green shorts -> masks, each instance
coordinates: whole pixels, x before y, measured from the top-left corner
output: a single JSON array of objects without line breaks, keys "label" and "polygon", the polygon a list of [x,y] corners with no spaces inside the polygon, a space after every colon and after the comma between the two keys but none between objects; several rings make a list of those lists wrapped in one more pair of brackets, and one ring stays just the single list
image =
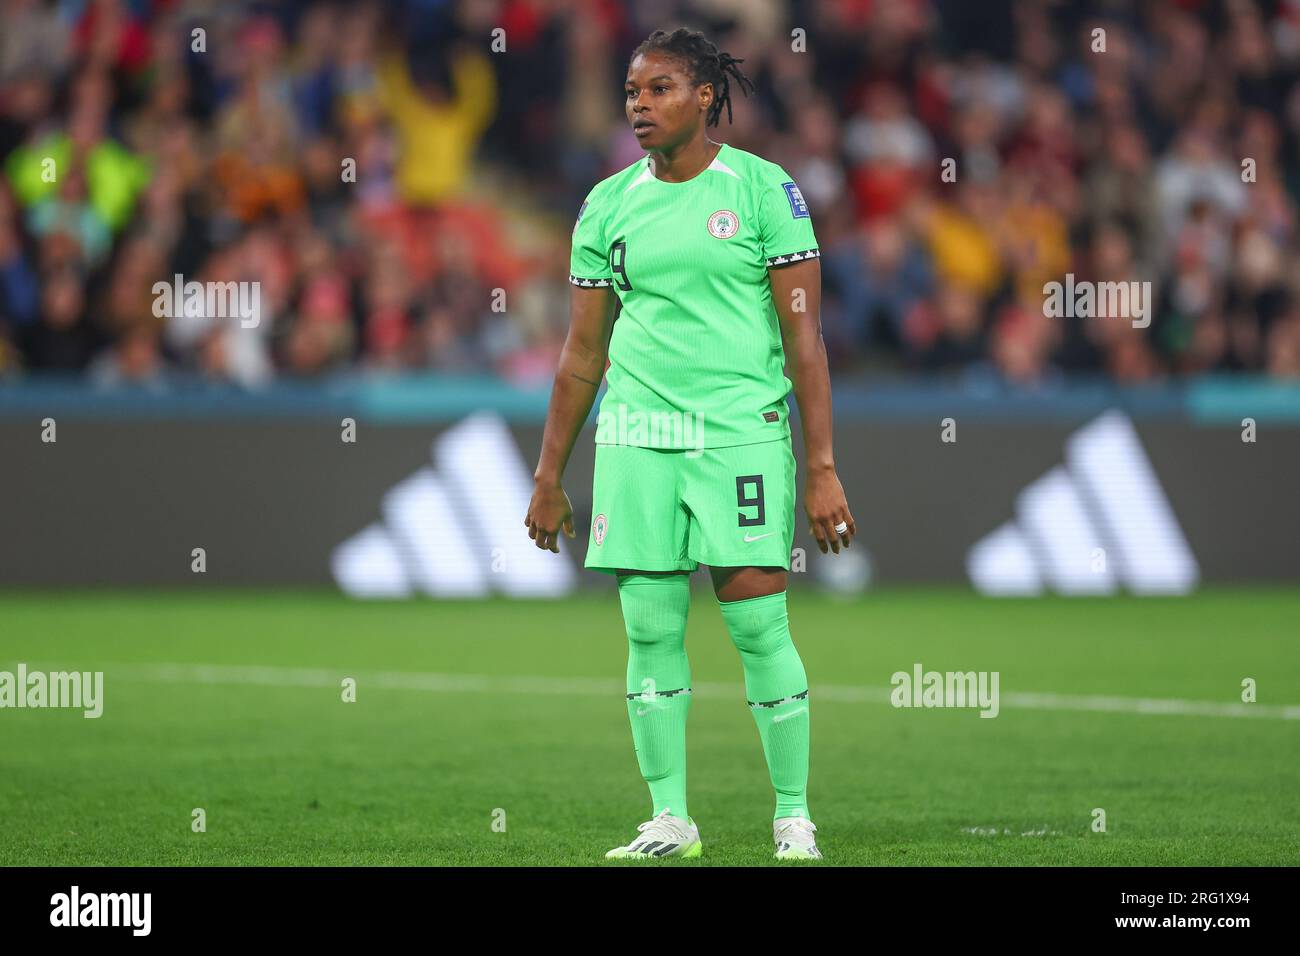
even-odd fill
[{"label": "green shorts", "polygon": [[710,449],[666,450],[626,445],[599,445],[596,450],[593,489],[592,522],[585,567],[611,573],[619,569],[642,571],[694,571],[699,563],[719,567],[759,566],[789,568],[792,548],[796,466],[789,438],[769,442]]}]

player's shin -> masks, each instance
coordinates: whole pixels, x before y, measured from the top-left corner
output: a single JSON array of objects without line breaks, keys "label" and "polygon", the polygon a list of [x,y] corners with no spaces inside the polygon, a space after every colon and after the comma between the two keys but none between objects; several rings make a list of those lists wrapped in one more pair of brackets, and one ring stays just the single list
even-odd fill
[{"label": "player's shin", "polygon": [[776,798],[774,818],[809,816],[806,797],[809,757],[809,699],[806,672],[790,635],[785,592],[720,604],[729,632],[742,657],[747,697],[758,729]]},{"label": "player's shin", "polygon": [[640,770],[650,789],[655,815],[665,811],[675,817],[687,818],[685,732],[691,697],[690,671],[684,641],[689,601],[689,577],[683,574],[664,575],[619,575],[619,593],[629,644],[627,676],[627,705]]}]

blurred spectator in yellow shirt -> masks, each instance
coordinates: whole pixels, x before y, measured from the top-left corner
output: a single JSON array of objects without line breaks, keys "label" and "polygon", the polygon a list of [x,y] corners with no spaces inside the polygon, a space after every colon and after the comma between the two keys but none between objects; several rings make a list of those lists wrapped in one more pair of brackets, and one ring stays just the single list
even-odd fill
[{"label": "blurred spectator in yellow shirt", "polygon": [[379,68],[379,97],[397,129],[400,149],[396,175],[399,197],[411,205],[434,205],[457,194],[464,186],[477,144],[497,109],[497,85],[492,66],[483,54],[463,49],[453,54],[449,62],[450,86],[435,78],[416,84],[405,57],[397,53],[385,56]]}]

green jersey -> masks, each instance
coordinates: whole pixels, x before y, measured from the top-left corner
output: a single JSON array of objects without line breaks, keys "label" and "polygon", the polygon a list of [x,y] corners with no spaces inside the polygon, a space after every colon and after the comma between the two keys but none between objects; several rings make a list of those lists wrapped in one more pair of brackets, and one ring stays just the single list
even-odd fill
[{"label": "green jersey", "polygon": [[724,143],[710,166],[686,182],[668,183],[654,177],[648,156],[596,185],[580,208],[573,232],[570,282],[581,287],[611,287],[621,301],[609,345],[608,387],[598,418],[596,443],[661,448],[717,448],[776,440],[789,436],[787,397],[792,384],[784,374],[784,352],[767,269],[820,255],[808,209],[793,179],[778,165]]}]

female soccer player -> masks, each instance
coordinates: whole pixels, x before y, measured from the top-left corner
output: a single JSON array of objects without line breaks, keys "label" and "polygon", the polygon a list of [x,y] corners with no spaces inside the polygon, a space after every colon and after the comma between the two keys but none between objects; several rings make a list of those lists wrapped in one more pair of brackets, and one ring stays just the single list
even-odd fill
[{"label": "female soccer player", "polygon": [[710,140],[705,133],[731,105],[729,77],[753,89],[732,58],[696,31],[655,31],[632,55],[625,86],[627,117],[646,157],[594,186],[577,214],[571,250],[571,322],[553,388],[526,526],[537,547],[558,553],[558,534],[574,537],[571,505],[560,479],[605,373],[609,384],[597,421],[592,525],[585,566],[616,575],[628,640],[627,705],[640,770],[650,789],[654,813],[635,839],[606,857],[698,857],[703,845],[687,807],[685,729],[692,692],[685,645],[690,573],[701,563],[708,565],[725,623],[742,659],[747,694],[776,793],[774,835],[777,858],[820,858],[806,800],[809,746],[808,682],[789,632],[785,591],[793,538],[794,476],[787,398],[793,379],[808,459],[804,509],[821,552],[847,547],[857,531],[834,467],[829,376],[821,332],[819,252],[807,205],[785,170],[748,152]]}]

